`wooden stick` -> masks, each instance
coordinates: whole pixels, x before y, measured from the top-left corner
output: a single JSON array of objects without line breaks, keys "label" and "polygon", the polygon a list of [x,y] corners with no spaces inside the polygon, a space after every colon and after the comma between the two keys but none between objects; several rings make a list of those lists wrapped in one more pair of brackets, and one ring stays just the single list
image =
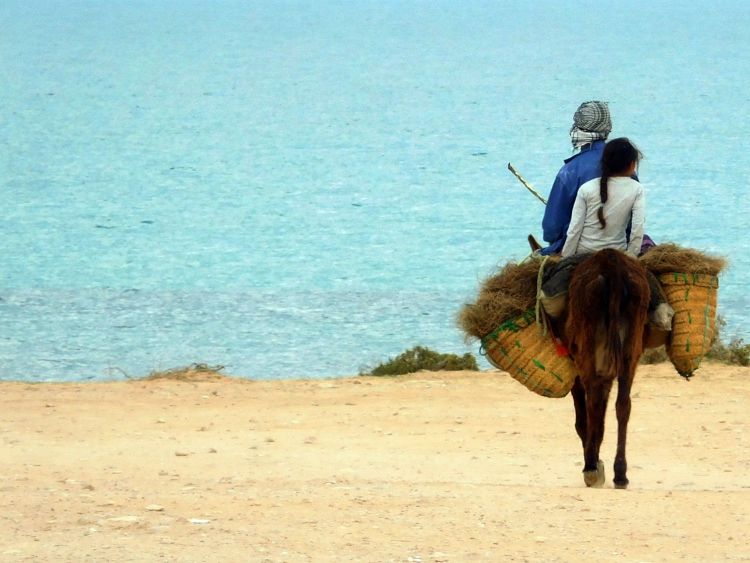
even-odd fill
[{"label": "wooden stick", "polygon": [[547,200],[536,191],[531,184],[528,183],[520,174],[511,163],[508,163],[508,168],[524,186],[545,205],[547,204]]}]

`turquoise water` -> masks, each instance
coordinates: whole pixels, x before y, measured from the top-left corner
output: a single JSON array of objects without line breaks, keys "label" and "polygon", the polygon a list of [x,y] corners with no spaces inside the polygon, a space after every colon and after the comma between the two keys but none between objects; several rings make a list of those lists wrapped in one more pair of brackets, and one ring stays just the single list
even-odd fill
[{"label": "turquoise water", "polygon": [[750,301],[744,291],[749,274],[747,151],[750,61],[750,4],[743,0],[678,4],[671,2],[464,2],[78,1],[4,0],[0,6],[0,184],[6,203],[0,229],[0,378],[36,380],[117,379],[195,362],[226,365],[227,372],[258,379],[352,374],[418,344],[460,353],[477,349],[465,344],[453,320],[459,305],[475,294],[479,280],[508,259],[525,257],[527,233],[540,234],[541,205],[504,169],[510,160],[545,193],[570,148],[567,136],[573,111],[581,101],[594,98],[610,100],[616,134],[632,137],[647,156],[639,172],[647,191],[647,231],[658,241],[670,240],[732,257],[720,291],[720,312],[727,320],[726,336],[749,337]]}]

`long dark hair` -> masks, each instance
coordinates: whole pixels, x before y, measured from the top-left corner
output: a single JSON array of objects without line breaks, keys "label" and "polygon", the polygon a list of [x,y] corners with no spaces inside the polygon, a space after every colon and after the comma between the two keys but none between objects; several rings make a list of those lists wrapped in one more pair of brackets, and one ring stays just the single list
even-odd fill
[{"label": "long dark hair", "polygon": [[642,157],[642,153],[625,137],[613,139],[607,143],[603,151],[601,162],[600,195],[602,206],[599,208],[597,216],[602,229],[606,227],[606,222],[604,218],[603,209],[608,197],[608,181],[611,176],[620,174],[628,170],[633,163],[638,163]]}]

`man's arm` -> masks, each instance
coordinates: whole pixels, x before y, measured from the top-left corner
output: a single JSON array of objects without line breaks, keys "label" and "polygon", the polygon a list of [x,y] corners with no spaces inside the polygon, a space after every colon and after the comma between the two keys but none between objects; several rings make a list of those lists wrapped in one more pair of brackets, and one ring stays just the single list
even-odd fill
[{"label": "man's arm", "polygon": [[561,170],[558,174],[554,182],[549,196],[542,223],[543,233],[544,240],[551,244],[564,238],[566,234],[570,219],[577,191],[575,183],[570,181],[569,175],[565,170]]}]

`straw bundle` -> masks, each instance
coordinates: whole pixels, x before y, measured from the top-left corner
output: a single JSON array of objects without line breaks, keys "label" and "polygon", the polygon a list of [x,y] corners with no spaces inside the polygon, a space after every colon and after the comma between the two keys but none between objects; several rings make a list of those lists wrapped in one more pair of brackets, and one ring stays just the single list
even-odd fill
[{"label": "straw bundle", "polygon": [[559,398],[565,396],[570,390],[576,377],[574,365],[568,356],[559,354],[551,337],[543,335],[540,326],[536,324],[534,310],[530,309],[522,314],[502,324],[482,339],[482,352],[494,366],[507,372],[515,379],[531,390],[543,396]]},{"label": "straw bundle", "polygon": [[673,320],[671,339],[667,346],[667,353],[679,374],[688,377],[699,367],[703,357],[710,349],[716,329],[716,315],[718,280],[717,275],[705,274],[666,273],[658,277],[670,304],[675,312]]},{"label": "straw bundle", "polygon": [[461,309],[458,316],[458,324],[464,331],[469,339],[474,338],[482,338],[494,330],[504,322],[519,315],[535,305],[537,289],[537,277],[542,260],[538,258],[533,258],[520,263],[511,262],[505,265],[500,272],[486,279],[480,288],[479,294],[475,303],[467,303]]},{"label": "straw bundle", "polygon": [[654,247],[641,256],[639,260],[644,267],[656,275],[677,272],[688,272],[692,274],[704,274],[717,275],[726,267],[726,260],[721,257],[707,255],[697,250],[678,246],[672,243],[664,243]]}]

